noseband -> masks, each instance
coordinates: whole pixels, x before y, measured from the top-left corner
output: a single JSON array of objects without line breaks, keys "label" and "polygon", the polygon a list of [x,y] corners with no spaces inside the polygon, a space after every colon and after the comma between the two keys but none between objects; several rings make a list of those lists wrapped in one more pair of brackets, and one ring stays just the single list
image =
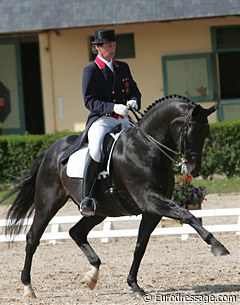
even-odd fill
[{"label": "noseband", "polygon": [[202,154],[201,152],[197,152],[191,151],[187,149],[187,138],[190,122],[191,124],[202,125],[208,125],[206,124],[201,124],[191,121],[192,119],[192,114],[196,106],[194,105],[190,110],[189,112],[179,133],[175,140],[175,142],[176,144],[179,137],[180,139],[180,154],[185,161],[186,162],[193,159],[194,158],[199,158],[203,155]]}]

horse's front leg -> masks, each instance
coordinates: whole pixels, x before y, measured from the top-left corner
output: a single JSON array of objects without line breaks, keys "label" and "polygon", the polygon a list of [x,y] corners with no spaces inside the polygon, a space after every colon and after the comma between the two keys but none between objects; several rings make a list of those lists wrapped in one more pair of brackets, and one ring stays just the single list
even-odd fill
[{"label": "horse's front leg", "polygon": [[[187,223],[191,226],[197,231],[199,235],[203,237],[204,241],[208,244],[211,245],[211,252],[216,256],[222,256],[230,254],[228,250],[214,237],[212,233],[208,232],[205,228],[203,228],[192,214],[187,210],[185,211],[189,212],[186,214],[190,213],[191,216],[190,219],[188,214],[185,223]],[[185,217],[186,216],[183,216],[183,220]]]},{"label": "horse's front leg", "polygon": [[195,216],[186,209],[180,206],[174,202],[158,195],[155,195],[150,198],[155,202],[151,206],[150,211],[170,218],[179,220],[184,223],[188,224],[196,230],[197,232],[207,244],[211,245],[211,251],[215,256],[219,256],[228,255],[229,251],[208,231],[200,225]]},{"label": "horse's front leg", "polygon": [[161,216],[155,215],[143,214],[139,229],[137,241],[134,253],[134,257],[132,265],[127,279],[128,285],[132,288],[133,292],[134,293],[139,296],[143,296],[146,292],[141,288],[140,288],[137,282],[137,275],[141,261],[145,252],[150,236],[152,232],[155,228],[161,219]]},{"label": "horse's front leg", "polygon": [[75,226],[70,229],[69,233],[72,239],[73,239],[83,252],[91,265],[91,269],[85,275],[83,280],[92,291],[95,287],[97,283],[99,275],[99,268],[101,264],[101,262],[99,258],[88,242],[87,240],[87,236],[91,229],[103,221],[106,217],[102,216],[94,216],[90,217],[83,217]]}]

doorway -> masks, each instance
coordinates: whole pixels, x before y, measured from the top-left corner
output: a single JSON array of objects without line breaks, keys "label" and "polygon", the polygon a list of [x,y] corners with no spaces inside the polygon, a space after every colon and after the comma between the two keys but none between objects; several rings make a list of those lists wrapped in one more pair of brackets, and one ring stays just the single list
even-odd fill
[{"label": "doorway", "polygon": [[240,98],[240,68],[239,70],[240,64],[240,52],[221,52],[223,53],[219,53],[219,65],[220,87],[220,98],[223,99],[229,99]]},{"label": "doorway", "polygon": [[40,66],[39,45],[38,41],[26,40],[21,40],[20,45],[22,78],[23,96],[24,103],[25,125],[26,131],[31,134],[45,134],[44,126],[43,109],[42,96],[41,77]]}]

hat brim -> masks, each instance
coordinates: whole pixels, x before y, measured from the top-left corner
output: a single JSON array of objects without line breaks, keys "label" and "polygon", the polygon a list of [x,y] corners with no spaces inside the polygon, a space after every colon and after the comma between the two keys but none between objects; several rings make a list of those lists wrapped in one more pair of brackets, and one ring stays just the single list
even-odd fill
[{"label": "hat brim", "polygon": [[99,40],[95,40],[90,43],[93,45],[96,44],[94,45],[101,44],[111,42],[116,42],[117,41],[116,37],[115,39],[108,40],[108,39]]}]

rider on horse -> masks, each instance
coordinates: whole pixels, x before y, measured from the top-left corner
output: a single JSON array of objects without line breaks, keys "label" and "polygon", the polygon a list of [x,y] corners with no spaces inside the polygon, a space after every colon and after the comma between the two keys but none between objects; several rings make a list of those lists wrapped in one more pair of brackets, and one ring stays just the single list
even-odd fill
[{"label": "rider on horse", "polygon": [[83,184],[83,199],[80,205],[80,212],[85,216],[90,216],[95,214],[96,202],[91,196],[91,192],[95,179],[98,174],[99,166],[101,159],[101,148],[103,141],[105,135],[115,127],[120,124],[122,129],[130,127],[128,115],[128,108],[140,109],[141,103],[141,94],[131,74],[128,64],[121,61],[117,61],[113,59],[116,48],[116,37],[113,29],[96,30],[92,44],[93,53],[97,54],[95,61],[86,66],[83,71],[82,89],[85,106],[90,112],[86,126],[88,133],[89,153],[86,161]]}]

